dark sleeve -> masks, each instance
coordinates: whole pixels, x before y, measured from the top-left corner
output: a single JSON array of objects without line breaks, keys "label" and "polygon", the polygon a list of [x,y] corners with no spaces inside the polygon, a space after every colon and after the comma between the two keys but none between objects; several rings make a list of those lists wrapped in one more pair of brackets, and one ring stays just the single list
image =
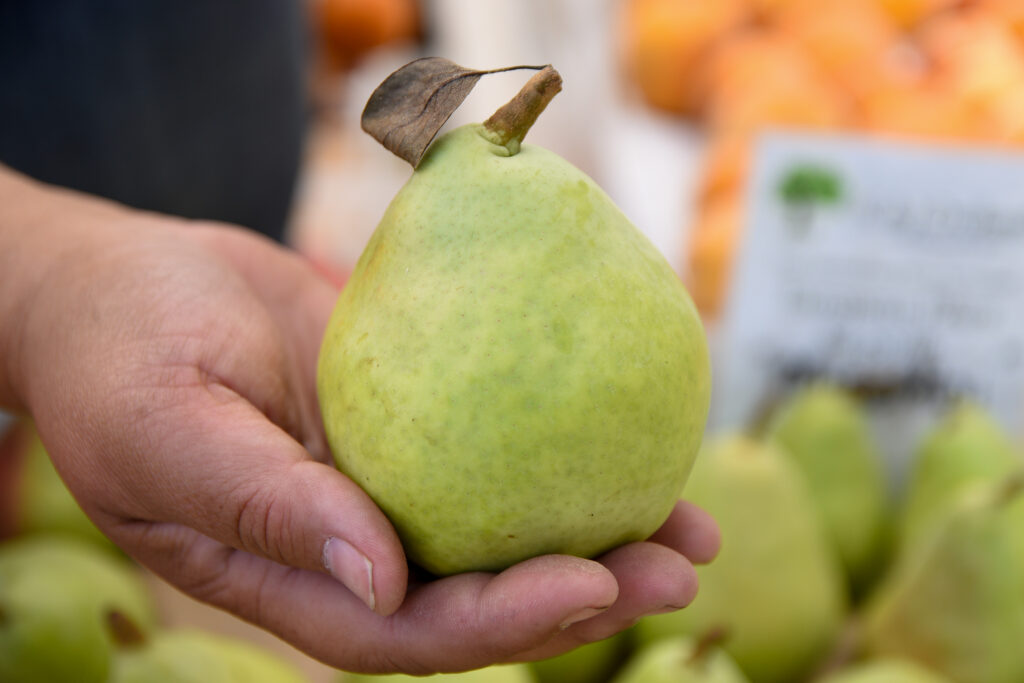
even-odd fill
[{"label": "dark sleeve", "polygon": [[307,28],[301,0],[0,0],[0,161],[37,179],[108,197],[136,207],[189,217],[225,220],[252,228],[281,239],[299,166],[307,108],[306,91]]}]

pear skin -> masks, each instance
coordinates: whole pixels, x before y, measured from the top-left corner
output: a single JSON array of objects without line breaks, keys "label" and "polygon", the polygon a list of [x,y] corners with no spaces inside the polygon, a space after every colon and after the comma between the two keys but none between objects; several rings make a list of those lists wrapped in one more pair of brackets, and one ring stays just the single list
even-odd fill
[{"label": "pear skin", "polygon": [[792,396],[777,412],[769,427],[768,436],[780,445],[806,477],[812,497],[852,585],[856,588],[864,586],[879,572],[888,533],[886,523],[889,518],[887,486],[881,459],[866,417],[855,399],[839,387],[819,382],[802,389]]},{"label": "pear skin", "polygon": [[339,676],[338,683],[413,683],[424,680],[439,683],[536,683],[527,664],[497,665],[460,673],[439,674],[423,677],[419,677],[401,674],[385,675],[372,675],[344,673]]},{"label": "pear skin", "polygon": [[318,392],[325,429],[338,468],[366,490],[393,523],[411,560],[435,574],[502,569],[537,554],[560,553],[589,557],[648,536],[666,520],[688,475],[702,437],[711,390],[708,351],[699,316],[681,282],[664,258],[590,178],[554,153],[532,145],[506,147],[489,141],[482,124],[469,124],[438,138],[389,206],[338,301],[323,340],[318,371]]},{"label": "pear skin", "polygon": [[308,683],[308,679],[288,663],[247,642],[193,629],[178,629],[157,632],[146,642],[135,647],[122,648],[117,651],[108,683],[246,683]]},{"label": "pear skin", "polygon": [[119,550],[93,523],[82,510],[56,471],[43,443],[33,425],[27,425],[28,437],[22,466],[17,483],[19,507],[17,520],[20,532],[25,534],[46,533],[65,534],[82,538],[106,550],[120,554]]},{"label": "pear skin", "polygon": [[1024,635],[1024,569],[1019,552],[1020,514],[1014,512],[1018,501],[1008,499],[1006,492],[1020,489],[1019,475],[1013,475],[1005,481],[979,483],[961,492],[949,508],[911,551],[904,553],[869,605],[865,621],[865,643],[868,654],[878,657],[901,657],[911,659],[960,683],[1018,683],[1024,680],[1024,658],[1021,651]]},{"label": "pear skin", "polygon": [[924,438],[914,457],[906,488],[904,503],[900,515],[899,544],[901,548],[906,548],[925,535],[928,528],[943,514],[945,509],[958,494],[974,483],[994,480],[1010,473],[1024,464],[1024,460],[1016,450],[1007,433],[980,405],[964,400],[954,406]]},{"label": "pear skin", "polygon": [[621,671],[612,679],[612,683],[749,683],[748,679],[725,652],[714,646],[708,652],[699,652],[697,639],[681,636],[659,639],[639,649],[626,663]]},{"label": "pear skin", "polygon": [[107,626],[106,616],[109,611],[118,611],[142,632],[150,630],[156,620],[151,600],[134,567],[85,541],[62,536],[35,535],[0,544],[0,681],[15,683],[33,683],[47,681],[74,681],[78,683],[106,683],[115,639]]},{"label": "pear skin", "polygon": [[829,675],[821,679],[819,683],[955,683],[949,679],[931,671],[912,661],[893,658],[860,663],[849,668]]},{"label": "pear skin", "polygon": [[710,442],[698,460],[683,496],[714,516],[722,532],[722,546],[718,557],[708,565],[697,568],[701,588],[691,605],[674,613],[644,618],[636,627],[641,642],[673,635],[697,635],[719,627],[728,635],[723,646],[753,683],[789,683],[810,672],[829,651],[843,624],[847,605],[845,584],[837,558],[830,547],[807,486],[796,465],[773,444],[735,435],[723,435]]},{"label": "pear skin", "polygon": [[537,683],[600,683],[607,680],[628,652],[629,631],[623,631],[609,638],[588,643],[556,657],[531,662],[529,666]]}]

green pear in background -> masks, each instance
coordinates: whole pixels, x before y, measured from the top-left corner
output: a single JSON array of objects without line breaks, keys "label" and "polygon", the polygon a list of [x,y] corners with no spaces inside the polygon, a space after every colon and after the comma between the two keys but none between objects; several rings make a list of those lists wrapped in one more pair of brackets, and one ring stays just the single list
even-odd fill
[{"label": "green pear in background", "polygon": [[80,508],[54,467],[43,443],[33,425],[26,423],[23,427],[26,431],[27,441],[16,486],[16,492],[18,505],[17,522],[19,531],[26,534],[43,533],[65,534],[81,538],[110,551],[119,552],[115,545],[96,527]]},{"label": "green pear in background", "polygon": [[1024,570],[1018,546],[1021,533],[1022,476],[1018,473],[999,481],[977,484],[962,492],[920,541],[904,553],[869,605],[865,620],[865,649],[872,656],[909,658],[960,683],[1018,683],[1024,680]]},{"label": "green pear in background", "polygon": [[1008,474],[1021,466],[1024,462],[1005,430],[978,404],[963,399],[950,409],[925,437],[916,452],[912,462],[900,518],[900,546],[905,547],[915,542],[932,523],[941,516],[948,505],[965,488],[976,482],[991,481]]},{"label": "green pear in background", "polygon": [[[1014,558],[1014,564],[1021,569],[1020,577],[1022,586],[1024,586],[1024,495],[1020,495],[1007,505],[1004,513],[1005,517],[1005,523],[1009,529],[1009,537],[1010,551]],[[1008,476],[1012,479],[1016,475],[1012,474]],[[1017,476],[1021,476],[1019,470]]]},{"label": "green pear in background", "polygon": [[663,638],[646,645],[636,652],[614,678],[612,683],[749,683],[747,678],[726,653],[714,646],[703,649],[697,639],[681,636]]},{"label": "green pear in background", "polygon": [[887,485],[880,455],[874,441],[867,418],[858,402],[842,388],[824,383],[817,383],[799,390],[781,406],[770,423],[768,433],[794,461],[807,479],[812,497],[818,508],[826,530],[854,587],[863,587],[878,573],[883,557],[887,535],[888,505]]},{"label": "green pear in background", "polygon": [[142,632],[152,628],[155,618],[150,598],[135,568],[89,543],[65,536],[27,536],[0,545],[0,681],[7,683],[47,683],[55,681],[73,681],[77,683],[102,683],[107,680],[115,637],[109,626],[108,615],[116,611]]},{"label": "green pear in background", "polygon": [[630,631],[623,631],[612,637],[586,644],[558,656],[533,662],[529,664],[537,683],[601,683],[607,681],[629,651]]},{"label": "green pear in background", "polygon": [[287,662],[247,642],[193,629],[157,631],[142,642],[119,646],[114,657],[109,683],[241,683],[308,683],[308,679]]},{"label": "green pear in background", "polygon": [[679,634],[696,636],[720,627],[729,635],[722,646],[754,683],[791,683],[812,669],[830,648],[841,627],[846,612],[846,591],[839,563],[829,544],[807,485],[796,465],[774,445],[737,435],[722,435],[711,441],[699,458],[682,497],[702,507],[716,519],[722,534],[721,552],[711,564],[696,568],[701,584],[696,598],[688,607],[673,613],[644,618],[637,626],[637,636],[643,641]]},{"label": "green pear in background", "polygon": [[425,680],[434,683],[536,683],[534,678],[527,664],[497,665],[460,673],[444,674],[436,674],[431,676],[419,677],[401,674],[383,675],[372,675],[345,673],[340,676],[337,683],[412,683]]},{"label": "green pear in background", "polygon": [[818,683],[955,683],[949,679],[931,671],[912,661],[892,658],[864,662],[853,666],[848,669],[836,672],[821,679]]},{"label": "green pear in background", "polygon": [[[437,138],[385,212],[338,301],[323,340],[318,369],[318,392],[325,430],[338,467],[370,494],[394,525],[411,560],[435,574],[501,569],[537,554],[560,553],[589,557],[650,535],[666,520],[688,475],[702,437],[710,395],[709,357],[701,321],[682,283],[663,256],[589,177],[549,150],[520,143],[529,125],[513,117],[517,129],[503,140],[488,124],[468,124]],[[549,69],[547,80],[535,87],[552,96]]]}]

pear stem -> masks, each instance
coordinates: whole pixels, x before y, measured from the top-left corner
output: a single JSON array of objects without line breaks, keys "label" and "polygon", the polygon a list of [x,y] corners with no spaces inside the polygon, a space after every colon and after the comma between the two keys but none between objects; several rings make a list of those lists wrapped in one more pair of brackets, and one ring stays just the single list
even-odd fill
[{"label": "pear stem", "polygon": [[512,154],[517,153],[520,145],[531,127],[554,96],[561,90],[562,82],[561,76],[551,65],[547,65],[527,82],[518,94],[483,123],[488,139],[494,143],[509,149]]},{"label": "pear stem", "polygon": [[996,495],[996,507],[1003,507],[1012,503],[1020,496],[1024,494],[1024,469],[1019,469],[1008,476],[1000,485]]},{"label": "pear stem", "polygon": [[832,649],[819,664],[809,680],[815,681],[828,676],[842,670],[855,660],[863,648],[864,628],[861,619],[855,616],[850,618],[845,624],[833,643]]},{"label": "pear stem", "polygon": [[716,626],[707,631],[698,639],[688,660],[691,665],[698,666],[704,666],[712,652],[716,650],[724,641],[728,639],[728,630],[723,626]]},{"label": "pear stem", "polygon": [[147,640],[146,636],[143,632],[128,616],[117,610],[110,610],[106,614],[107,627],[114,641],[118,646],[126,648],[138,647],[145,644]]}]

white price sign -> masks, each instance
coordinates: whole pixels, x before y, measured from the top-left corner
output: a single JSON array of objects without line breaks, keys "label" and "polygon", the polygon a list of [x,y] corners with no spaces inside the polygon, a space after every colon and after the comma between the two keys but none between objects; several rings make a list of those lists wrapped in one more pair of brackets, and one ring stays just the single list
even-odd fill
[{"label": "white price sign", "polygon": [[829,377],[874,397],[873,411],[902,417],[940,409],[953,397],[968,396],[980,401],[1015,434],[1024,426],[1024,155],[961,147],[938,147],[865,138],[775,133],[761,139],[747,196],[745,235],[716,349],[716,381],[711,420],[712,429],[738,428],[749,424],[768,403],[799,382],[816,377]]}]

